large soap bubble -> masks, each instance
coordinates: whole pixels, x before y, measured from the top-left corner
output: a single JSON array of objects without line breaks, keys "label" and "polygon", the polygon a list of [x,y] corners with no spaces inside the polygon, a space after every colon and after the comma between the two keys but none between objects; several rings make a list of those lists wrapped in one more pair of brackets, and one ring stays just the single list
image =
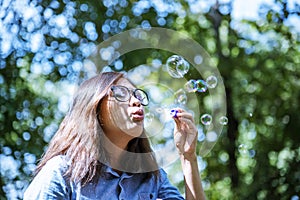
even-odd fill
[{"label": "large soap bubble", "polygon": [[[150,102],[145,111],[152,114],[145,115],[145,130],[153,145],[153,152],[143,154],[125,151],[123,153],[128,160],[136,160],[137,157],[145,159],[154,152],[158,162],[158,167],[164,167],[174,162],[179,156],[173,141],[171,139],[173,133],[174,123],[172,117],[176,116],[175,109],[183,107],[188,111],[194,111],[195,120],[195,124],[202,123],[197,125],[203,129],[203,134],[199,134],[199,156],[205,157],[212,149],[219,138],[226,120],[218,123],[213,123],[212,119],[220,119],[221,116],[226,116],[226,101],[225,88],[216,65],[205,50],[195,41],[185,34],[169,29],[154,27],[150,29],[134,29],[122,32],[111,37],[100,43],[92,54],[85,60],[83,68],[86,73],[85,78],[96,75],[96,71],[102,72],[111,69],[112,64],[121,56],[136,50],[149,49],[158,49],[171,52],[175,55],[169,57],[165,65],[159,65],[148,66],[149,63],[143,67],[137,66],[128,72],[124,66],[125,75],[138,87],[144,89],[149,95]],[[127,166],[115,166],[105,160],[98,160],[105,164],[109,164],[119,170],[133,173],[140,172],[146,172],[157,170],[157,166],[142,165],[137,168],[133,165]],[[202,118],[199,118],[202,105],[198,98],[200,93],[206,93],[205,99],[212,99],[205,109],[210,110],[211,115],[207,115]],[[214,77],[210,83],[208,77],[212,75],[217,77],[217,86]],[[182,92],[175,94],[175,92],[183,88],[186,94]],[[194,81],[189,81],[190,85],[185,85],[189,79],[194,79]],[[116,145],[111,144],[112,148],[117,149]],[[110,142],[110,140],[104,136],[105,141]],[[161,143],[161,141],[166,141],[166,143]],[[203,80],[199,81],[201,76]],[[173,108],[175,110],[170,113]]]}]

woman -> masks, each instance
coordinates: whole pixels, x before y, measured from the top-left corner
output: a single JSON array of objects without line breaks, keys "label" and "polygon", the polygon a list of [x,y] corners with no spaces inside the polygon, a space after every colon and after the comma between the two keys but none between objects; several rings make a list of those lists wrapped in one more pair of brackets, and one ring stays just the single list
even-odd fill
[{"label": "woman", "polygon": [[[84,82],[80,87],[75,97],[71,108],[62,122],[57,132],[52,139],[36,170],[36,175],[24,194],[24,199],[134,199],[183,199],[177,189],[171,185],[163,169],[159,169],[143,127],[144,111],[143,106],[147,106],[149,102],[148,96],[143,90],[135,88],[133,84],[120,73],[114,72],[107,72],[96,76]],[[179,108],[174,118],[176,124],[174,132],[174,140],[180,156],[186,187],[186,199],[205,199],[199,174],[196,156],[197,129],[194,124],[192,115]]]}]

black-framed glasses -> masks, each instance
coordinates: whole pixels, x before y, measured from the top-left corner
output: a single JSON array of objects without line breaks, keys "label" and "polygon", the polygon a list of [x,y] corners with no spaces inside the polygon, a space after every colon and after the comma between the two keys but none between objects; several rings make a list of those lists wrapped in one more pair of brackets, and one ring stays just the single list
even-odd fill
[{"label": "black-framed glasses", "polygon": [[113,92],[113,97],[115,97],[115,99],[121,102],[125,102],[129,100],[132,94],[136,99],[138,99],[143,106],[147,106],[149,103],[149,99],[147,94],[144,90],[140,89],[130,89],[124,86],[116,85],[115,85],[111,87],[111,91]]}]

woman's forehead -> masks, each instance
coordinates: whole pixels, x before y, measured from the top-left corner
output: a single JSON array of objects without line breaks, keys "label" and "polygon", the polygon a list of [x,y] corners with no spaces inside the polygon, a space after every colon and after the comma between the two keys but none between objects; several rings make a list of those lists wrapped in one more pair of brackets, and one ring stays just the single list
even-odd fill
[{"label": "woman's forehead", "polygon": [[135,88],[133,85],[128,79],[124,78],[120,78],[116,83],[118,85],[127,86],[125,87],[131,88]]}]

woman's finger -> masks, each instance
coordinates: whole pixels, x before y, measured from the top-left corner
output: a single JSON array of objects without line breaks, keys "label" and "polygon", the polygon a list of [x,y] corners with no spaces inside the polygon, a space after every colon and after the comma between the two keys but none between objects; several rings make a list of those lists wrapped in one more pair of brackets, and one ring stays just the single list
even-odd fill
[{"label": "woman's finger", "polygon": [[184,110],[180,108],[175,108],[177,109],[173,109],[171,110],[171,114],[172,114],[174,119],[180,119],[181,117],[189,119],[193,122],[194,122],[194,119],[192,114],[188,112],[187,112]]}]

